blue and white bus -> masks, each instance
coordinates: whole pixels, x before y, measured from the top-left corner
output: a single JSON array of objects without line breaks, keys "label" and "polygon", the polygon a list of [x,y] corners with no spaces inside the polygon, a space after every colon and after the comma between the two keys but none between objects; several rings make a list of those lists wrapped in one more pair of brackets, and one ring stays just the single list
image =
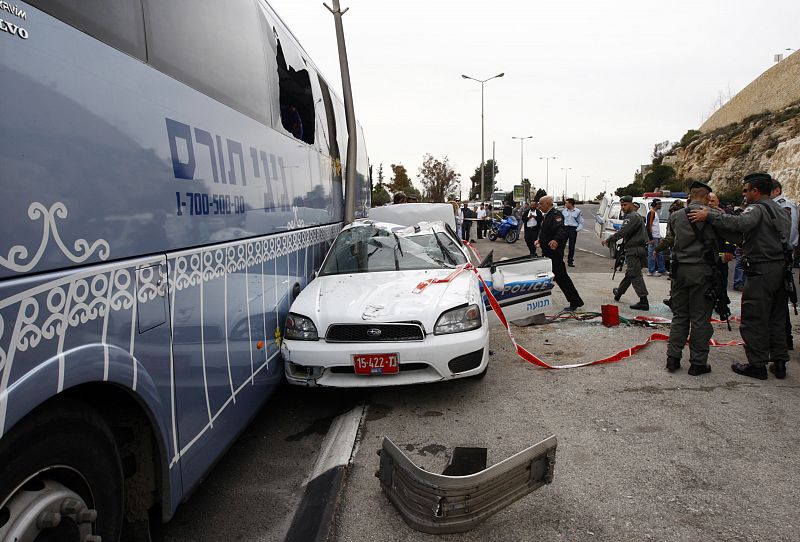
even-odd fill
[{"label": "blue and white bus", "polygon": [[166,522],[284,379],[279,347],[285,314],[294,296],[307,284],[343,222],[343,170],[356,168],[356,205],[369,206],[368,164],[359,127],[357,164],[343,164],[348,135],[343,105],[278,16],[264,0],[30,0],[26,2],[0,2],[0,138],[0,475],[0,540],[31,540],[45,534],[54,540],[118,540],[124,523],[143,522],[155,508]]}]

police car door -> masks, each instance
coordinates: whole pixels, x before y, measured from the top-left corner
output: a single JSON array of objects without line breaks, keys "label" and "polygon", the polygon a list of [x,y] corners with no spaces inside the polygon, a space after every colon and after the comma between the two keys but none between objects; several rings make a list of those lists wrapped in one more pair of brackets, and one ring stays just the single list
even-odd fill
[{"label": "police car door", "polygon": [[605,215],[610,205],[612,200],[612,196],[608,195],[605,195],[600,202],[599,207],[595,215],[595,225],[594,229],[597,236],[602,239],[603,229],[606,219]]},{"label": "police car door", "polygon": [[[525,256],[494,262],[491,253],[476,268],[499,305],[507,321],[523,325],[532,322],[538,314],[540,319],[551,307],[551,291],[553,287],[553,276],[550,259]],[[481,285],[483,301],[491,324],[500,322],[485,290]]]}]

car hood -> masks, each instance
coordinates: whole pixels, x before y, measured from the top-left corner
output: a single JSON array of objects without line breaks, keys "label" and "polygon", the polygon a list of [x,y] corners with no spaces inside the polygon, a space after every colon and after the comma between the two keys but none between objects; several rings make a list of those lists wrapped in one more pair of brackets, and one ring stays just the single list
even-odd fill
[{"label": "car hood", "polygon": [[446,283],[433,283],[414,293],[419,284],[429,279],[445,279],[453,270],[443,269],[439,270],[421,270],[321,276],[312,281],[301,293],[292,305],[291,311],[311,318],[322,337],[330,324],[338,323],[398,322],[415,321],[421,322],[427,332],[432,332],[436,321],[443,311],[469,303],[481,304],[476,274],[469,270],[462,271]]}]

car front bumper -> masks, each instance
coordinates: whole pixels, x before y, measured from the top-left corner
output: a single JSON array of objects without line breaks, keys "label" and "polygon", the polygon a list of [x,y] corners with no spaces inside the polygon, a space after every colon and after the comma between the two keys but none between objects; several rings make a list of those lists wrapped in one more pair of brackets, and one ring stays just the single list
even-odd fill
[{"label": "car front bumper", "polygon": [[[306,386],[354,387],[389,386],[425,383],[477,375],[484,371],[488,364],[488,327],[485,323],[479,330],[445,335],[428,335],[421,341],[354,343],[327,342],[323,339],[315,341],[284,340],[281,346],[287,381],[292,384]],[[400,366],[398,374],[368,375],[355,375],[354,370],[353,356],[357,354],[377,354],[381,353],[397,353]]]}]

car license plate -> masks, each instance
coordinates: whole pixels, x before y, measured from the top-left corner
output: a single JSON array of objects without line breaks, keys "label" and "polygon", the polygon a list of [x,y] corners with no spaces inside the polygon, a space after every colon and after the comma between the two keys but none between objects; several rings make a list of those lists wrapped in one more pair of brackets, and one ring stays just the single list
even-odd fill
[{"label": "car license plate", "polygon": [[386,354],[373,354],[353,355],[355,374],[360,375],[370,375],[395,374],[399,372],[398,353],[388,353]]}]

